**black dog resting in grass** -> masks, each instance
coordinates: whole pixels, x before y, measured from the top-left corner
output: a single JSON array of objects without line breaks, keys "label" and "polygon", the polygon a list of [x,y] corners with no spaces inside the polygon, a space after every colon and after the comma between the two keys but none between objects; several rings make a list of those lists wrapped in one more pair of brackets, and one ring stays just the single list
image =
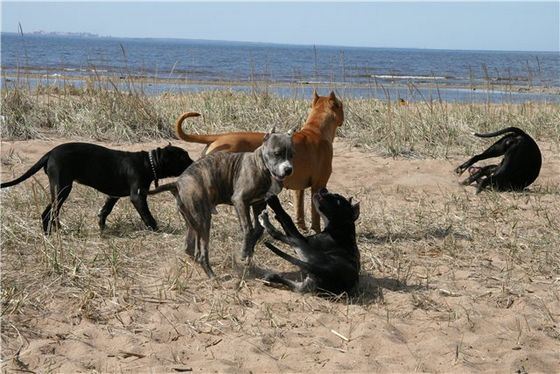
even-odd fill
[{"label": "black dog resting in grass", "polygon": [[47,153],[22,176],[12,181],[0,184],[0,188],[10,187],[27,179],[43,168],[49,178],[51,201],[42,214],[42,223],[45,233],[50,233],[53,225],[58,226],[58,217],[60,209],[70,193],[74,181],[94,188],[109,196],[99,213],[99,227],[103,231],[107,217],[120,197],[130,196],[132,202],[145,224],[153,230],[157,230],[157,224],[150,212],[147,203],[147,192],[152,181],[157,184],[158,179],[178,176],[193,162],[185,150],[170,145],[150,151],[130,152],[113,150],[97,145],[85,143],[66,143],[56,147]]},{"label": "black dog resting in grass", "polygon": [[315,235],[304,237],[297,229],[289,215],[284,211],[277,197],[273,196],[267,199],[267,203],[273,210],[276,218],[284,229],[286,236],[278,230],[270,223],[266,209],[259,217],[259,222],[272,237],[294,247],[299,259],[283,252],[269,242],[265,242],[266,246],[276,254],[300,268],[306,275],[304,282],[295,282],[284,278],[278,274],[268,274],[264,279],[269,282],[282,284],[298,292],[311,292],[316,291],[337,294],[344,292],[350,293],[357,283],[360,269],[360,254],[356,244],[355,221],[359,215],[359,203],[354,205],[343,197],[337,194],[328,193],[327,189],[322,189],[313,196],[315,206],[322,217],[326,226],[323,231]]},{"label": "black dog resting in grass", "polygon": [[[522,190],[535,181],[539,174],[542,161],[541,154],[538,146],[532,138],[521,129],[514,127],[509,127],[492,133],[484,134],[474,133],[475,136],[486,138],[498,136],[503,134],[507,134],[496,142],[481,154],[475,156],[455,169],[456,173],[460,176],[467,168],[471,175],[461,183],[465,185],[469,185],[475,181],[477,185],[477,193],[488,187],[498,191],[517,190]],[[490,165],[482,167],[470,167],[478,161],[504,155],[503,159],[499,165]]]}]

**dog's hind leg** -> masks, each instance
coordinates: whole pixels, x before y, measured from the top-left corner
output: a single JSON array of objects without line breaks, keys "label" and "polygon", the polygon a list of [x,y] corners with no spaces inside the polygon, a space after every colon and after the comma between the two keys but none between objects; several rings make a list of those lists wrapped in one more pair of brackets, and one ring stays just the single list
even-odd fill
[{"label": "dog's hind leg", "polygon": [[130,199],[136,209],[141,217],[144,223],[152,230],[157,231],[158,229],[157,224],[154,218],[149,210],[147,203],[147,196],[146,191],[142,191],[138,188],[132,188]]},{"label": "dog's hind leg", "polygon": [[480,193],[484,189],[488,187],[498,191],[519,191],[523,190],[524,186],[517,186],[512,184],[509,178],[503,176],[505,175],[499,172],[503,169],[499,169],[494,173],[478,182],[476,194]]},{"label": "dog's hind leg", "polygon": [[317,179],[312,181],[311,188],[311,219],[312,223],[311,228],[318,234],[321,230],[321,222],[319,213],[315,205],[313,197],[315,194],[324,188],[326,188],[331,173],[330,171],[325,175],[323,175]]},{"label": "dog's hind leg", "polygon": [[196,243],[195,234],[191,228],[187,227],[185,238],[184,247],[185,252],[190,255],[194,257],[195,257],[199,254],[195,252],[197,251]]},{"label": "dog's hind leg", "polygon": [[184,245],[184,249],[186,253],[196,258],[198,255],[197,251],[196,238],[196,233],[191,227],[191,222],[190,224],[188,213],[185,206],[181,201],[180,197],[176,196],[177,203],[179,211],[185,222],[186,228],[186,232]]},{"label": "dog's hind leg", "polygon": [[196,244],[197,248],[197,256],[195,257],[206,273],[209,278],[214,278],[215,275],[210,265],[209,260],[209,248],[210,226],[210,222],[206,222],[208,223],[201,225],[203,226],[196,236],[197,236]]},{"label": "dog's hind leg", "polygon": [[478,194],[484,189],[489,186],[493,185],[492,180],[493,182],[493,178],[490,176],[491,177],[484,178],[478,181],[477,187],[476,194]]},{"label": "dog's hind leg", "polygon": [[509,148],[515,143],[515,138],[511,134],[500,139],[487,149],[483,153],[476,155],[455,169],[455,172],[460,175],[471,166],[475,164],[476,162],[490,158],[497,157],[504,155]]},{"label": "dog's hind leg", "polygon": [[114,197],[108,196],[103,206],[100,210],[98,214],[98,223],[100,230],[104,230],[106,226],[106,220],[108,216],[111,212],[115,205],[119,199],[118,197]]},{"label": "dog's hind leg", "polygon": [[264,280],[270,283],[274,283],[279,284],[286,286],[292,290],[300,293],[311,292],[315,291],[316,285],[314,280],[308,276],[305,278],[303,282],[298,282],[287,279],[276,273],[270,273],[264,276]]},{"label": "dog's hind leg", "polygon": [[192,255],[197,263],[199,263],[209,278],[213,278],[215,276],[209,262],[209,244],[211,221],[211,214],[209,210],[201,209],[200,215],[193,215],[191,211],[187,209],[187,204],[184,203],[180,195],[176,195],[177,204],[180,212],[184,219],[187,227],[185,241],[185,250],[187,254]]},{"label": "dog's hind leg", "polygon": [[463,181],[461,183],[462,185],[466,185],[467,186],[476,181],[478,182],[482,177],[489,177],[498,167],[498,165],[487,165],[489,166],[482,167],[478,170],[474,172],[467,178]]},{"label": "dog's hind leg", "polygon": [[306,231],[307,229],[305,222],[305,203],[304,198],[305,194],[305,190],[293,190],[293,199],[294,205],[296,209],[296,224],[301,230]]},{"label": "dog's hind leg", "polygon": [[61,183],[53,178],[49,178],[51,198],[51,202],[45,209],[42,214],[42,221],[43,231],[49,235],[53,228],[59,228],[59,216],[60,208],[68,197],[72,189],[72,180],[68,183]]},{"label": "dog's hind leg", "polygon": [[312,223],[311,228],[318,234],[321,230],[320,216],[315,205],[313,201],[313,197],[317,192],[326,187],[326,183],[317,183],[319,184],[314,184],[311,189],[311,219]]}]

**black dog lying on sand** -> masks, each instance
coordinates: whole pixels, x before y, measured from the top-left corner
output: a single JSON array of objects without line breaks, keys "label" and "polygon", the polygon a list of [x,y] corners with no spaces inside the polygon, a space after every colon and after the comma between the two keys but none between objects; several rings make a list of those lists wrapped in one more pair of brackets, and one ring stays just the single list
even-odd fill
[{"label": "black dog lying on sand", "polygon": [[[488,187],[500,191],[514,190],[518,191],[522,190],[535,181],[539,174],[542,162],[541,153],[538,146],[532,138],[521,129],[514,127],[509,127],[492,133],[484,134],[474,133],[475,136],[486,138],[507,134],[482,153],[473,157],[463,164],[456,168],[455,172],[460,176],[467,168],[471,175],[461,183],[465,185],[469,185],[475,181],[477,185],[477,193]],[[499,165],[490,165],[482,167],[470,167],[478,161],[504,155],[503,159]]]},{"label": "black dog lying on sand", "polygon": [[360,270],[360,254],[356,243],[355,222],[359,215],[359,203],[352,205],[350,201],[339,195],[328,193],[327,189],[322,189],[313,196],[315,206],[322,217],[326,226],[324,230],[318,234],[305,237],[298,231],[292,220],[282,207],[277,197],[273,196],[267,199],[267,203],[273,210],[276,218],[286,232],[285,236],[270,223],[266,209],[259,217],[259,222],[272,237],[294,247],[299,259],[283,252],[269,242],[265,242],[266,246],[276,254],[303,270],[306,276],[303,282],[297,282],[286,279],[278,274],[268,274],[264,279],[269,282],[281,284],[299,292],[310,292],[317,291],[325,293],[338,294],[345,292],[350,293],[357,284]]},{"label": "black dog lying on sand", "polygon": [[103,231],[107,217],[120,197],[130,196],[131,201],[145,224],[153,230],[157,230],[157,224],[150,212],[146,200],[147,192],[152,181],[157,184],[158,179],[178,176],[193,162],[185,150],[170,145],[150,151],[130,152],[113,150],[97,145],[85,143],[66,143],[56,147],[47,153],[25,173],[20,177],[12,181],[0,184],[0,188],[10,187],[27,179],[43,168],[49,178],[51,201],[42,214],[42,223],[44,232],[48,234],[52,230],[53,224],[58,227],[58,218],[60,209],[70,193],[74,181],[94,188],[109,196],[99,213],[99,227]]}]

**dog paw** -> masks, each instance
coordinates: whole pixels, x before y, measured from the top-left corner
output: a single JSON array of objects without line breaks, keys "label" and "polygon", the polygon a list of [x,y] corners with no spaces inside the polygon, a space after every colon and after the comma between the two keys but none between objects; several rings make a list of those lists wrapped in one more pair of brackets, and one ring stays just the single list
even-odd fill
[{"label": "dog paw", "polygon": [[267,210],[263,210],[258,217],[258,220],[260,224],[263,228],[269,223],[269,219],[268,212]]},{"label": "dog paw", "polygon": [[268,273],[264,275],[263,280],[266,282],[271,284],[280,282],[279,281],[280,275],[276,273]]},{"label": "dog paw", "polygon": [[238,253],[234,255],[234,260],[237,265],[244,266],[249,266],[251,263],[252,259],[252,255],[246,254],[248,253],[242,252],[244,253]]}]

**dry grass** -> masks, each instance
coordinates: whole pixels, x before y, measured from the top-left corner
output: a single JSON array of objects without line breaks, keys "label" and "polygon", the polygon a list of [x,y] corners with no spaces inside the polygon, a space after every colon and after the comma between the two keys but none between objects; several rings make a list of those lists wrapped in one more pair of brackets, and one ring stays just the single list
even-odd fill
[{"label": "dry grass", "polygon": [[[248,272],[233,265],[232,254],[239,249],[239,232],[233,209],[221,206],[212,221],[211,260],[219,281],[208,281],[202,270],[181,252],[184,228],[172,198],[164,194],[149,200],[162,232],[147,232],[129,201],[120,201],[109,218],[107,231],[100,235],[95,221],[103,196],[90,188],[76,186],[62,213],[63,229],[49,238],[40,233],[39,215],[46,203],[46,181],[43,174],[1,194],[2,330],[2,369],[49,372],[98,371],[230,371],[304,371],[323,368],[328,371],[381,371],[522,370],[551,371],[558,359],[560,304],[559,284],[560,270],[560,188],[557,174],[539,182],[527,193],[479,194],[455,186],[416,188],[399,185],[355,185],[350,178],[335,176],[337,192],[359,198],[362,212],[357,229],[362,259],[362,277],[357,296],[330,300],[268,288],[256,279],[263,269],[294,270],[259,244],[252,267]],[[182,110],[199,110],[205,117],[191,126],[202,132],[229,129],[266,129],[272,122],[288,127],[303,121],[309,105],[306,101],[223,92],[156,97],[118,93],[30,94],[21,90],[3,91],[3,140],[59,136],[121,141],[172,138],[170,123]],[[558,106],[541,104],[481,106],[420,103],[398,108],[378,101],[344,100],[346,117],[336,158],[351,148],[366,160],[378,155],[438,157],[461,154],[481,145],[470,143],[469,131],[517,125],[549,143],[544,160],[557,169],[560,138]],[[23,171],[33,161],[23,152],[2,152],[3,177]],[[377,157],[371,163],[394,168],[393,161]],[[517,353],[531,357],[531,363],[523,361]],[[506,367],[493,359],[505,356]],[[283,203],[288,207],[287,194],[282,194]]]},{"label": "dry grass", "polygon": [[[232,255],[239,248],[239,233],[233,210],[222,206],[214,219],[211,241],[213,266],[220,279],[216,282],[207,280],[202,270],[181,252],[184,228],[171,197],[158,195],[150,203],[162,230],[158,233],[147,232],[128,200],[119,203],[109,221],[108,231],[100,236],[94,216],[104,198],[93,189],[77,186],[63,212],[64,229],[48,239],[40,233],[39,212],[46,202],[41,182],[35,181],[4,193],[2,200],[2,356],[9,368],[27,364],[33,371],[51,362],[53,371],[84,370],[111,371],[119,367],[133,368],[126,352],[138,353],[141,366],[170,370],[174,368],[206,367],[197,350],[224,344],[215,351],[230,358],[242,346],[250,351],[246,354],[270,362],[263,364],[242,360],[208,366],[217,369],[305,370],[305,362],[281,364],[283,355],[294,357],[291,344],[311,343],[318,359],[325,360],[336,350],[356,357],[368,342],[362,337],[380,329],[408,342],[423,370],[434,370],[433,364],[421,359],[424,345],[414,339],[411,333],[399,332],[409,320],[420,324],[435,323],[430,335],[457,330],[470,339],[487,337],[489,311],[509,316],[522,306],[520,331],[502,333],[508,348],[520,346],[530,349],[530,339],[546,339],[558,345],[560,334],[557,325],[559,308],[558,279],[560,272],[560,224],[559,187],[539,187],[527,194],[484,194],[474,197],[471,192],[442,191],[434,193],[413,189],[378,189],[344,190],[339,192],[356,195],[361,200],[362,214],[357,230],[362,257],[362,279],[357,295],[341,302],[271,290],[254,278],[263,269],[292,269],[261,246],[257,248],[253,269],[247,273],[233,266]],[[48,351],[50,346],[73,340],[91,346],[81,359],[69,348]],[[468,368],[471,361],[482,365],[484,358],[461,356],[473,351],[473,346],[457,347],[459,367]],[[311,338],[316,330],[333,330],[350,340]],[[125,340],[118,347],[92,339],[104,332]],[[18,357],[18,349],[29,350],[38,343],[44,356],[29,355]],[[102,362],[86,361],[100,353],[110,358]],[[363,361],[346,369],[358,370],[368,367]],[[96,326],[96,335],[92,335],[84,326]],[[383,369],[395,368],[381,359]],[[62,356],[72,358],[72,363],[59,360]]]},{"label": "dry grass", "polygon": [[[234,92],[225,90],[175,95],[148,96],[137,90],[121,91],[105,82],[106,89],[99,88],[101,81],[80,90],[71,85],[68,89],[41,88],[32,92],[19,86],[9,87],[2,92],[2,134],[4,139],[28,139],[46,136],[77,136],[98,140],[129,141],[134,142],[156,138],[173,139],[172,124],[182,111],[197,111],[203,114],[203,118],[189,123],[191,131],[201,133],[240,130],[266,130],[274,125],[287,129],[304,122],[308,112],[309,100],[276,97],[257,91],[252,94]],[[355,144],[385,155],[412,157],[446,157],[450,155],[471,153],[478,148],[471,134],[475,131],[485,131],[512,126],[521,127],[538,139],[560,143],[560,105],[544,103],[510,104],[455,104],[435,102],[421,102],[400,106],[378,100],[344,99],[346,120],[338,135]]]}]

